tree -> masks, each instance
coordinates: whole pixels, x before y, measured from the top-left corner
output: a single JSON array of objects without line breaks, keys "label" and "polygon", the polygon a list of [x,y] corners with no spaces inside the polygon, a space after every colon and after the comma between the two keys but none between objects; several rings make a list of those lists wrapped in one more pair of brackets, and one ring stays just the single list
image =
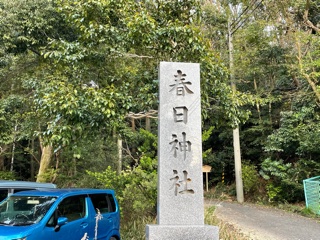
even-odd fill
[{"label": "tree", "polygon": [[[65,18],[67,23],[74,27],[77,38],[73,41],[54,39],[43,51],[43,56],[49,61],[53,61],[57,68],[68,72],[68,81],[71,88],[86,84],[92,80],[101,88],[110,89],[110,92],[116,92],[112,97],[118,96],[116,112],[117,119],[121,119],[129,109],[135,111],[148,110],[156,107],[157,79],[157,66],[159,59],[178,61],[194,61],[202,63],[203,93],[203,104],[204,108],[203,115],[207,118],[215,116],[212,112],[211,105],[220,102],[217,108],[222,112],[227,112],[231,123],[238,122],[245,118],[246,114],[241,115],[237,110],[239,104],[239,99],[234,98],[230,87],[225,81],[225,69],[216,58],[216,54],[210,48],[209,42],[201,33],[199,25],[199,5],[197,1],[182,2],[162,1],[157,4],[149,1],[132,1],[128,2],[118,1],[91,1],[90,3],[69,1],[59,1],[60,12]],[[55,101],[50,101],[48,108],[42,107],[43,111],[42,115],[58,114],[50,109]],[[244,103],[246,99],[238,93],[236,97],[241,97]],[[73,101],[63,100],[65,104]],[[82,92],[76,88],[78,93]],[[61,97],[65,98],[66,94]]]},{"label": "tree", "polygon": [[[257,93],[240,80],[239,90],[234,93],[229,85],[225,51],[226,17],[221,10],[215,19],[219,26],[213,26],[209,20],[217,11],[203,11],[200,1],[122,1],[106,1],[102,0],[84,1],[58,0],[60,1],[33,0],[23,5],[16,1],[3,1],[1,7],[0,32],[5,37],[1,40],[1,64],[0,68],[1,92],[0,97],[3,102],[8,101],[13,93],[22,98],[25,105],[20,110],[21,136],[18,140],[21,147],[39,167],[38,181],[49,180],[59,182],[58,174],[66,173],[64,179],[77,177],[75,165],[79,169],[84,169],[86,159],[95,160],[87,155],[88,149],[83,141],[87,138],[89,146],[95,137],[97,142],[110,141],[114,135],[125,140],[129,139],[125,117],[128,112],[150,111],[157,108],[157,94],[158,90],[157,69],[159,61],[172,61],[199,62],[201,66],[202,111],[204,128],[216,127],[215,131],[222,128],[229,128],[246,121],[250,114],[246,104],[252,103],[252,93]],[[14,141],[7,136],[13,136],[13,119],[6,118],[3,111],[0,120],[6,125],[11,126],[10,131],[3,132],[2,138],[9,140],[1,145],[8,152]],[[250,69],[256,61],[244,62],[239,53],[237,60],[239,64],[237,79],[248,79],[241,67]],[[252,49],[249,43],[250,39],[246,39],[245,52],[249,53]],[[255,58],[260,54],[258,47],[251,53]],[[261,105],[270,102],[271,97],[265,100],[261,97]],[[262,32],[262,27],[255,33],[256,37]],[[239,36],[245,36],[245,32],[238,31]],[[259,70],[262,74],[263,65],[259,65]],[[210,34],[213,28],[217,35]],[[265,46],[269,40],[263,38]],[[247,89],[253,90],[247,95]],[[104,158],[99,157],[98,163]]]}]

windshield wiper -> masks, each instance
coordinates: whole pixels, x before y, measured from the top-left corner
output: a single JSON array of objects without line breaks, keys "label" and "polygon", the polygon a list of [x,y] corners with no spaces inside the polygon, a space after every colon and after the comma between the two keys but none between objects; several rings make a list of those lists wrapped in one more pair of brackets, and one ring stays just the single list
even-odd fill
[{"label": "windshield wiper", "polygon": [[16,226],[25,226],[34,224],[34,222],[26,222],[22,223],[13,223],[9,225]]}]

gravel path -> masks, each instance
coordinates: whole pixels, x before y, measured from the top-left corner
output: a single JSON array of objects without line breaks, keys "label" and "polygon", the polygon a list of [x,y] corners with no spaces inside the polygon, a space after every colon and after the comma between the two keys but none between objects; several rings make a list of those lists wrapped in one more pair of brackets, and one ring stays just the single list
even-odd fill
[{"label": "gravel path", "polygon": [[215,213],[217,217],[241,230],[245,235],[249,236],[250,240],[320,240],[320,226],[319,219],[310,219],[293,213],[289,213],[281,210],[250,204],[240,204],[232,202],[228,202],[206,201],[205,205],[216,205],[216,211]]}]

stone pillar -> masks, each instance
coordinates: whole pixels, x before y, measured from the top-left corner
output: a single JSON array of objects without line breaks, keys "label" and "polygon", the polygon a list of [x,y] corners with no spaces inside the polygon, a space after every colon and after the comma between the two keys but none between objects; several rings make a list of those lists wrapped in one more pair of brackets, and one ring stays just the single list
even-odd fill
[{"label": "stone pillar", "polygon": [[158,197],[157,224],[151,225],[147,225],[146,232],[146,238],[149,240],[185,240],[189,239],[196,240],[218,240],[218,227],[206,225],[204,225],[203,174],[202,173],[202,150],[201,127],[200,65],[193,63],[183,63],[161,62],[159,73],[160,84],[159,97],[160,103],[159,107],[158,152]]}]

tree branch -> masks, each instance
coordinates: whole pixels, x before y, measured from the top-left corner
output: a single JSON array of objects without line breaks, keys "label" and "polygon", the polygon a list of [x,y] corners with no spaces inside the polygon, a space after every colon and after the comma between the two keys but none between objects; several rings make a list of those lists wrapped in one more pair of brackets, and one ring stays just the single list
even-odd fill
[{"label": "tree branch", "polygon": [[138,54],[125,53],[124,56],[134,58],[142,58],[140,59],[145,58],[147,58],[151,59],[155,57],[150,56],[136,55]]},{"label": "tree branch", "polygon": [[310,7],[310,0],[307,0],[306,3],[306,5],[303,17],[304,20],[307,25],[308,26],[314,30],[315,31],[319,33],[320,33],[320,28],[316,27],[308,18],[309,11]]},{"label": "tree branch", "polygon": [[29,50],[39,56],[41,55],[40,52],[39,52],[32,48],[28,47]]}]

